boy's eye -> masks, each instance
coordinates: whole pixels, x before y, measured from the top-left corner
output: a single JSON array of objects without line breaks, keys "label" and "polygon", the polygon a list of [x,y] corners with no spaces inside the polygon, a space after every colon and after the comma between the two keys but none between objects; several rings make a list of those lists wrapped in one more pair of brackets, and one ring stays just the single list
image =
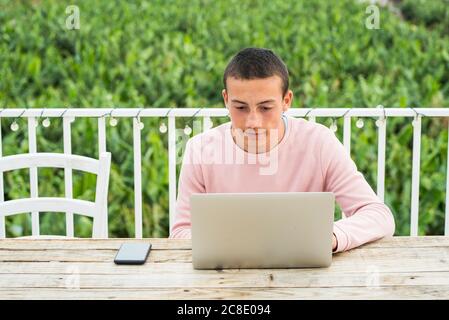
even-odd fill
[{"label": "boy's eye", "polygon": [[[247,108],[243,106],[236,106],[235,109],[240,110],[244,110]],[[262,111],[268,111],[272,109],[271,107],[261,107]]]}]

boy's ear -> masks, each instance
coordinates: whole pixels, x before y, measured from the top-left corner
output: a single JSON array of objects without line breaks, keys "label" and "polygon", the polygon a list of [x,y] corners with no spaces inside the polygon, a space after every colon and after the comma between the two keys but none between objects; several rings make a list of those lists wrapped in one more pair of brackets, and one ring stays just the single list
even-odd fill
[{"label": "boy's ear", "polygon": [[223,99],[226,106],[227,108],[228,100],[228,96],[225,88],[224,90],[223,88],[222,93]]},{"label": "boy's ear", "polygon": [[293,98],[293,92],[290,90],[288,90],[283,99],[283,110],[284,112],[288,110],[290,108]]}]

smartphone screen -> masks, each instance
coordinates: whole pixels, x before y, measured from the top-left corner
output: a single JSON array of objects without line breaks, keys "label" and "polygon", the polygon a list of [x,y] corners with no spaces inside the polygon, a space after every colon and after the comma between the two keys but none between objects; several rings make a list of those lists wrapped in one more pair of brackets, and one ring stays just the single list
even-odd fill
[{"label": "smartphone screen", "polygon": [[114,262],[117,264],[144,264],[148,256],[151,249],[151,243],[125,243],[121,245],[121,246],[115,257]]}]

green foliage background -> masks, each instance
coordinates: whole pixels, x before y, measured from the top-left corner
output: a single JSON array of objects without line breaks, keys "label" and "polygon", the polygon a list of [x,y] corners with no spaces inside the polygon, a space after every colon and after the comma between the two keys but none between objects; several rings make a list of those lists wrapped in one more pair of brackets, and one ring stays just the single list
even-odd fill
[{"label": "green foliage background", "polygon": [[[16,1],[0,0],[0,107],[13,108],[96,107],[196,107],[221,108],[222,73],[231,56],[244,47],[254,46],[272,48],[288,65],[291,76],[291,88],[295,95],[293,107],[374,107],[381,104],[387,107],[449,107],[449,0],[406,0],[393,2],[400,13],[394,13],[386,7],[380,7],[380,29],[368,30],[365,26],[367,3],[353,0],[329,1],[325,0],[267,1],[232,0],[222,1],[193,0],[157,1]],[[444,229],[445,187],[447,152],[447,120],[423,118],[419,234],[442,234]],[[168,235],[168,184],[167,137],[158,132],[160,119],[145,119],[145,128],[142,133],[143,203],[144,237],[164,237]],[[134,237],[134,216],[132,130],[131,120],[121,120],[116,128],[107,128],[107,145],[113,156],[111,174],[109,204],[109,233],[111,237]],[[397,222],[396,235],[409,234],[410,215],[412,119],[388,119],[387,138],[386,202],[393,211]],[[353,128],[352,157],[372,187],[376,190],[377,154],[377,134],[374,120],[367,119],[364,129]],[[98,156],[96,119],[77,119],[72,127],[73,153],[90,156]],[[14,133],[9,129],[12,119],[2,119],[3,155],[28,152],[28,140],[25,120],[20,120],[21,129]],[[53,120],[50,128],[38,127],[38,150],[44,152],[63,152],[61,120]],[[39,192],[40,196],[60,196],[64,194],[63,171],[39,170]],[[5,200],[29,196],[29,178],[26,170],[5,174]],[[74,174],[74,197],[93,200],[95,176]],[[41,233],[65,234],[65,224],[62,214],[43,213],[41,217]],[[31,233],[29,213],[7,218],[7,236],[27,235]],[[67,18],[66,7],[74,4],[80,7],[81,29],[68,31],[65,24]],[[90,219],[76,219],[76,236],[90,236]],[[185,119],[178,119],[178,126],[183,128]],[[323,123],[330,124],[330,119],[317,119]],[[217,124],[228,119],[216,119]]]}]

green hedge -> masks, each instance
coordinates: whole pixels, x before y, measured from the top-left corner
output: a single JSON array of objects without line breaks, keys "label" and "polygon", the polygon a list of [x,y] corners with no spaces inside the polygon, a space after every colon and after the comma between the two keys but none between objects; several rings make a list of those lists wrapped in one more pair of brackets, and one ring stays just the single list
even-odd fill
[{"label": "green hedge", "polygon": [[[52,108],[57,107],[195,107],[222,108],[222,73],[230,57],[243,47],[254,46],[272,48],[289,66],[295,107],[374,107],[380,103],[388,107],[449,107],[449,39],[447,35],[447,18],[442,18],[438,10],[419,16],[425,6],[423,1],[415,0],[400,1],[398,7],[404,11],[402,18],[384,8],[380,9],[380,30],[370,30],[365,27],[366,4],[351,0],[333,1],[285,1],[281,0],[259,1],[136,1],[129,3],[118,1],[14,1],[0,0],[0,107]],[[447,120],[425,118],[423,122],[419,234],[443,234],[443,228],[447,146]],[[167,137],[158,132],[159,119],[146,119],[142,142],[144,237],[162,237],[168,235],[168,192]],[[107,129],[108,149],[113,153],[110,190],[110,237],[134,236],[134,216],[132,130],[131,121],[122,120],[117,127]],[[410,211],[412,126],[410,119],[388,119],[386,183],[386,203],[393,209],[397,224],[396,235],[408,235]],[[352,155],[360,170],[375,190],[377,163],[377,137],[374,122],[368,119],[363,129],[353,128]],[[73,153],[98,157],[96,119],[77,119],[73,126]],[[26,125],[21,119],[21,129],[16,132],[9,131],[10,119],[2,119],[4,155],[28,152]],[[63,152],[60,120],[54,120],[50,128],[38,128],[38,151]],[[27,172],[5,173],[5,190],[6,200],[29,196]],[[39,184],[39,195],[64,195],[63,173],[57,170],[39,170],[39,177],[47,182]],[[74,175],[74,190],[76,198],[93,199],[95,178],[88,175]],[[8,236],[18,236],[30,233],[29,214],[7,219]],[[41,227],[43,233],[64,233],[65,221],[57,215],[43,214]],[[66,6],[70,4],[79,5],[82,25],[79,31],[65,29]],[[90,222],[84,219],[76,224],[76,234],[83,237],[90,234]],[[444,7],[447,11],[446,0],[434,1]],[[179,119],[177,124],[183,128],[185,119]],[[318,120],[329,125],[329,119]],[[219,124],[227,119],[218,119]]]},{"label": "green hedge", "polygon": [[427,28],[436,30],[445,35],[449,35],[449,0],[430,1],[426,0],[404,0],[399,3],[399,7],[401,11],[403,18],[413,23],[422,25]]}]

